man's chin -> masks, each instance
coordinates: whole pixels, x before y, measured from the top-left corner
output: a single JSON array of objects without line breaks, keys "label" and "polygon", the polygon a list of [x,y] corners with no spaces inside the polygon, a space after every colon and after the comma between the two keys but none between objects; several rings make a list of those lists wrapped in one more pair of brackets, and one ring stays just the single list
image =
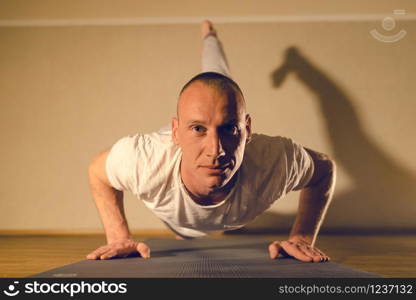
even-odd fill
[{"label": "man's chin", "polygon": [[215,191],[220,189],[225,185],[226,179],[221,176],[211,176],[206,180],[207,186],[210,190]]}]

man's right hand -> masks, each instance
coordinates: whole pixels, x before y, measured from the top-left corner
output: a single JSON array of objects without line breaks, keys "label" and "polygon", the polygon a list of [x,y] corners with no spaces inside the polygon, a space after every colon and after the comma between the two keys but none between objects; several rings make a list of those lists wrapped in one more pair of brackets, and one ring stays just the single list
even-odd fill
[{"label": "man's right hand", "polygon": [[109,259],[117,257],[126,257],[138,253],[144,258],[150,258],[150,248],[145,244],[141,242],[136,242],[130,239],[116,241],[100,247],[86,256],[87,259],[95,260],[98,259]]}]

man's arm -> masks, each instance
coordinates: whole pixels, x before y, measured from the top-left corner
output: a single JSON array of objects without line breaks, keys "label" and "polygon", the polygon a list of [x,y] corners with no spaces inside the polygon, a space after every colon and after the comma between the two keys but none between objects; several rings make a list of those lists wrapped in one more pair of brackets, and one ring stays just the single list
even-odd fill
[{"label": "man's arm", "polygon": [[301,190],[298,211],[296,218],[291,230],[288,241],[279,242],[275,241],[269,247],[270,258],[276,258],[281,253],[288,254],[303,261],[325,261],[330,259],[325,254],[314,246],[320,227],[332,198],[335,184],[335,175],[336,170],[335,163],[327,156],[321,153],[305,148],[312,158],[314,165],[314,173],[307,186]]},{"label": "man's arm", "polygon": [[306,241],[314,246],[318,233],[333,195],[335,183],[335,163],[328,156],[306,148],[304,149],[309,153],[313,160],[315,169],[313,176],[306,187],[301,190],[297,217],[292,228],[289,239],[298,238]]},{"label": "man's arm", "polygon": [[106,259],[117,256],[124,257],[139,251],[142,257],[146,258],[150,257],[150,249],[143,243],[138,243],[132,240],[132,236],[129,230],[127,221],[125,216],[123,198],[123,192],[117,190],[112,187],[108,179],[105,168],[106,161],[109,151],[105,151],[94,158],[90,164],[88,170],[90,187],[106,233],[107,244],[90,253],[87,257],[89,259]]}]

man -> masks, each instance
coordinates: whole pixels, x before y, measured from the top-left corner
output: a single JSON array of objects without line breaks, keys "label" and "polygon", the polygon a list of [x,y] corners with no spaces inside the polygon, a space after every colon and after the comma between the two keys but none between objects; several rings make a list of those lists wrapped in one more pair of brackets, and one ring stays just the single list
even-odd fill
[{"label": "man", "polygon": [[165,128],[156,133],[123,137],[113,147],[94,158],[89,167],[89,175],[92,192],[106,232],[107,244],[90,253],[87,259],[105,259],[128,256],[138,252],[144,258],[150,258],[150,249],[146,244],[133,240],[124,214],[123,191],[130,191],[145,203],[178,237],[185,238],[199,237],[217,231],[237,229],[253,220],[289,191],[301,190],[298,213],[288,240],[271,242],[268,250],[270,258],[274,259],[281,255],[288,255],[305,262],[317,262],[330,260],[328,256],[314,246],[319,229],[333,194],[335,179],[335,164],[325,155],[303,147],[284,137],[273,137],[251,133],[251,118],[246,112],[244,97],[239,87],[231,78],[223,51],[215,30],[209,21],[203,21],[202,26],[203,50],[203,72],[192,79],[184,86],[180,94],[177,107],[177,117],[172,120],[171,129]]}]

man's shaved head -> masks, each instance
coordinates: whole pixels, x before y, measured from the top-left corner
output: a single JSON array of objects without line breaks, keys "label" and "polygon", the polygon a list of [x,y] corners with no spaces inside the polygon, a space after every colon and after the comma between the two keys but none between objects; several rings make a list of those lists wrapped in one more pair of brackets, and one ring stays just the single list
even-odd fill
[{"label": "man's shaved head", "polygon": [[240,88],[237,83],[230,78],[220,73],[212,72],[204,72],[197,75],[192,78],[184,85],[179,94],[179,98],[177,106],[177,116],[179,119],[179,114],[181,99],[181,95],[192,85],[197,82],[203,83],[206,86],[211,87],[215,89],[219,92],[226,95],[230,99],[234,99],[237,103],[245,114],[246,108],[244,97],[242,92]]}]

